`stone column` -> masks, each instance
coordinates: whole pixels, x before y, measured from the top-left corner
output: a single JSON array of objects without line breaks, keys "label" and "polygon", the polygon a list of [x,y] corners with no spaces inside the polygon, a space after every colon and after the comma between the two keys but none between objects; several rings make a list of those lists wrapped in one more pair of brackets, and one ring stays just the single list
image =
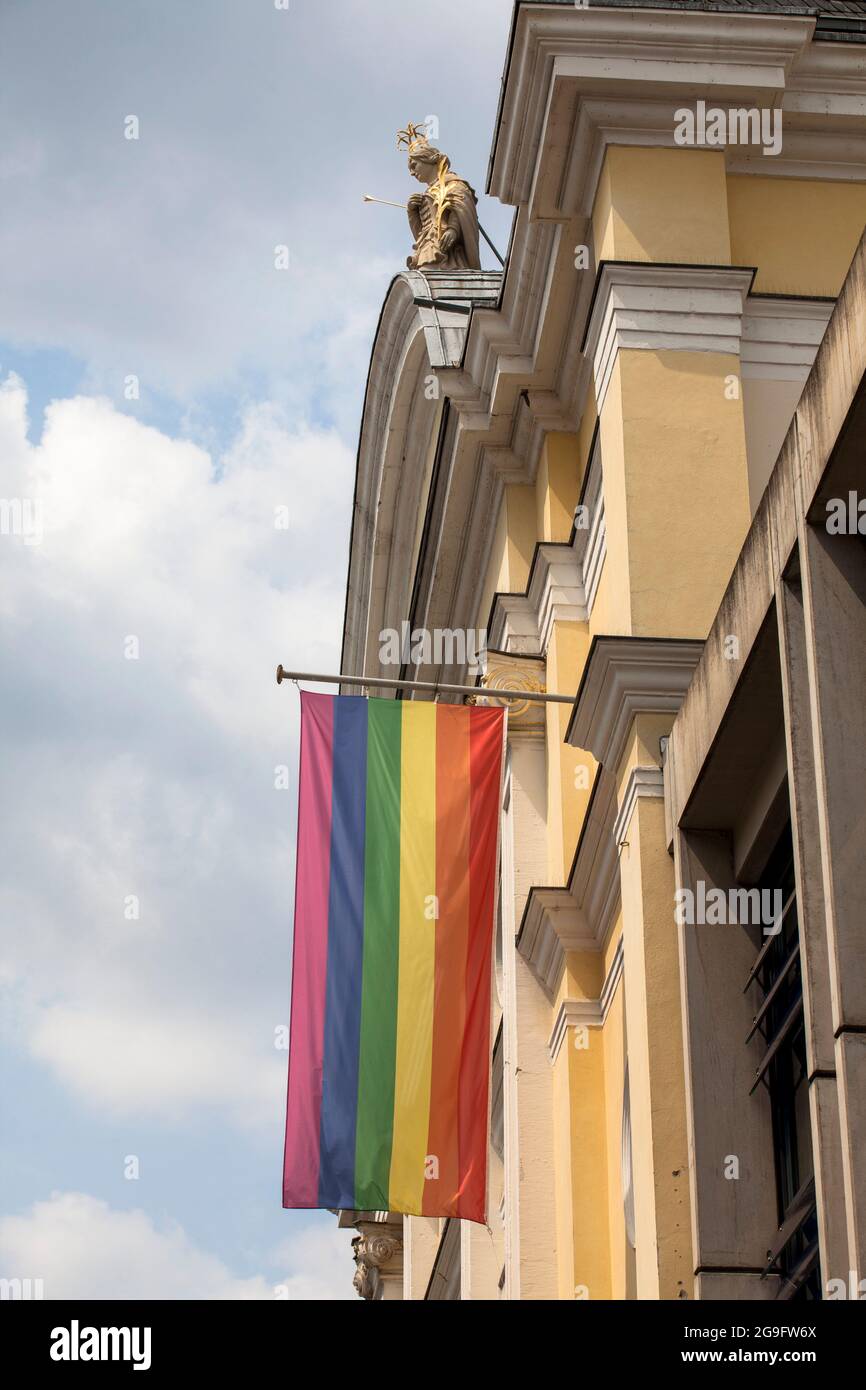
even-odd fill
[{"label": "stone column", "polygon": [[825,1288],[830,1279],[848,1280],[848,1244],[828,944],[817,787],[802,588],[798,572],[777,581],[776,596],[785,719],[789,793],[795,861],[812,1144],[815,1175],[822,1283]]},{"label": "stone column", "polygon": [[863,806],[866,783],[866,560],[861,536],[829,535],[824,527],[800,523],[800,555],[823,890],[829,961],[832,1020],[838,1088],[849,1268],[861,1279],[866,1268],[866,930],[866,811]]},{"label": "stone column", "polygon": [[[557,1297],[553,1143],[552,1136],[552,1078],[547,1047],[551,1007],[515,946],[515,937],[530,887],[545,882],[547,870],[546,804],[547,800],[543,705],[513,705],[509,711],[507,803],[503,817],[502,848],[503,972],[505,1299],[551,1299]],[[490,654],[485,685],[495,693],[496,684],[544,690],[544,664],[538,659]]]},{"label": "stone column", "polygon": [[685,1078],[680,1010],[680,968],[674,914],[674,874],[667,848],[660,741],[669,731],[702,650],[701,642],[629,637],[598,637],[593,644],[568,733],[569,743],[588,750],[617,779],[619,808],[613,834],[620,853],[626,1029],[630,1089],[635,1209],[637,1296],[643,1299],[690,1297],[692,1286]]},{"label": "stone column", "polygon": [[615,838],[620,851],[627,1052],[630,1084],[635,1218],[637,1295],[639,1299],[689,1298],[692,1291],[692,1271],[682,1032],[675,1026],[680,1006],[679,966],[674,918],[674,871],[665,845],[663,787],[659,748],[660,730],[669,731],[670,717],[652,731],[643,726],[659,722],[648,717],[636,719],[620,780],[620,796]]},{"label": "stone column", "polygon": [[[764,1093],[749,1094],[762,1050],[760,1037],[745,1045],[754,1010],[743,988],[761,944],[743,926],[686,924],[678,925],[685,1059],[695,1298],[717,1300],[769,1300],[775,1297],[779,1280],[774,1276],[762,1280],[768,1245],[777,1228],[777,1217],[771,1117]],[[736,888],[730,837],[719,832],[684,832],[676,827],[674,837],[676,887],[697,896],[702,881],[706,892]]]}]

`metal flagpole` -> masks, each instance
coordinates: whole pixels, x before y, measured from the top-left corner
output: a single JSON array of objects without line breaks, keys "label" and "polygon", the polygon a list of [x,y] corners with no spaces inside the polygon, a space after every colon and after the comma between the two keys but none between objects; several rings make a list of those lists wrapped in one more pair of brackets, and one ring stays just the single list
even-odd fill
[{"label": "metal flagpole", "polygon": [[414,690],[435,694],[456,694],[545,703],[560,703],[573,705],[576,697],[571,695],[534,692],[516,689],[502,689],[491,687],[467,686],[341,674],[337,675],[307,673],[287,671],[279,664],[276,674],[277,683],[281,684],[285,680],[296,682],[303,681],[336,685],[355,685],[377,688]]}]

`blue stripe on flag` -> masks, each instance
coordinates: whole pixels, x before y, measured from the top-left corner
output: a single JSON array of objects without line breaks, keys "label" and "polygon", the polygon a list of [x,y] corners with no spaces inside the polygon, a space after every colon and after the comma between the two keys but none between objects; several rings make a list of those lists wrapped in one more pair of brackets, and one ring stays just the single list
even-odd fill
[{"label": "blue stripe on flag", "polygon": [[367,701],[363,697],[337,696],[334,705],[333,778],[328,941],[323,1069],[323,1087],[320,1127],[319,1205],[326,1208],[354,1208],[356,1128],[360,1042],[364,909],[367,731]]}]

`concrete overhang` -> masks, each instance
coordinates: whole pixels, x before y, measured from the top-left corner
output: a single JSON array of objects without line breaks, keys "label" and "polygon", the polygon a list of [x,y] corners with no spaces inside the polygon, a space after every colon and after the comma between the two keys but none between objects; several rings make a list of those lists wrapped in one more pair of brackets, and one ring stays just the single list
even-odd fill
[{"label": "concrete overhang", "polygon": [[[674,824],[693,813],[697,823],[701,818],[699,788],[712,752],[721,747],[737,701],[751,679],[763,680],[763,635],[772,621],[778,582],[791,564],[798,537],[798,514],[821,526],[827,521],[826,500],[863,489],[866,428],[866,233],[858,247],[766,489],[754,517],[671,734],[671,755],[666,775]],[[730,660],[728,648],[731,633],[738,637],[739,660]]]}]

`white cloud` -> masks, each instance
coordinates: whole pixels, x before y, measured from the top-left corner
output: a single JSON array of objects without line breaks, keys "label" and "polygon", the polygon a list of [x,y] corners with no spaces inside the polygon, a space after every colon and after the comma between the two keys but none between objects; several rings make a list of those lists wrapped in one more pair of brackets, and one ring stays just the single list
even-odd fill
[{"label": "white cloud", "polygon": [[274,1300],[278,1287],[293,1300],[347,1300],[355,1297],[352,1287],[353,1268],[348,1234],[337,1229],[333,1218],[302,1228],[275,1254],[273,1276],[236,1277],[221,1260],[197,1247],[176,1222],[163,1223],[159,1228],[143,1210],[119,1210],[85,1193],[58,1191],[20,1215],[0,1217],[0,1278],[42,1279],[45,1299],[127,1299]]},{"label": "white cloud", "polygon": [[[334,665],[340,628],[353,458],[334,433],[290,428],[270,402],[248,409],[234,443],[220,459],[119,413],[106,401],[81,397],[52,404],[40,446],[27,442],[25,386],[12,377],[0,388],[0,451],[8,494],[42,499],[45,533],[40,546],[4,534],[3,675],[7,752],[0,821],[8,856],[0,903],[7,926],[0,949],[0,975],[12,988],[18,1037],[78,1095],[111,1112],[177,1115],[200,1106],[221,1108],[241,1125],[280,1123],[286,1054],[273,1050],[274,1027],[287,1021],[294,796],[274,788],[274,768],[296,763],[296,696],[273,681],[278,660],[312,669]],[[289,530],[275,529],[275,507],[289,507]],[[139,660],[124,659],[129,636],[141,643]],[[139,899],[139,918],[124,915],[130,897]]]},{"label": "white cloud", "polygon": [[[482,192],[512,0],[443,3],[437,12],[438,33],[453,23],[460,42],[448,45],[448,62],[432,65],[425,16],[403,0],[333,0],[326,6],[296,1],[287,13],[231,0],[153,0],[145,7],[116,0],[94,0],[44,21],[39,7],[13,7],[3,17],[3,94],[21,132],[0,160],[1,201],[16,212],[0,223],[0,266],[14,269],[3,286],[3,336],[11,342],[60,344],[87,364],[87,388],[119,396],[126,373],[140,375],[144,400],[154,389],[184,401],[214,387],[235,390],[247,371],[262,373],[266,391],[296,405],[316,397],[353,434],[375,320],[388,280],[404,266],[411,239],[399,210],[362,204],[363,193],[404,201],[412,186],[394,132],[408,120],[439,114],[442,141],[460,171]],[[486,201],[483,219],[501,243],[511,214]],[[289,245],[290,268],[274,270],[274,246]],[[126,115],[140,118],[140,139],[124,139]]]}]

